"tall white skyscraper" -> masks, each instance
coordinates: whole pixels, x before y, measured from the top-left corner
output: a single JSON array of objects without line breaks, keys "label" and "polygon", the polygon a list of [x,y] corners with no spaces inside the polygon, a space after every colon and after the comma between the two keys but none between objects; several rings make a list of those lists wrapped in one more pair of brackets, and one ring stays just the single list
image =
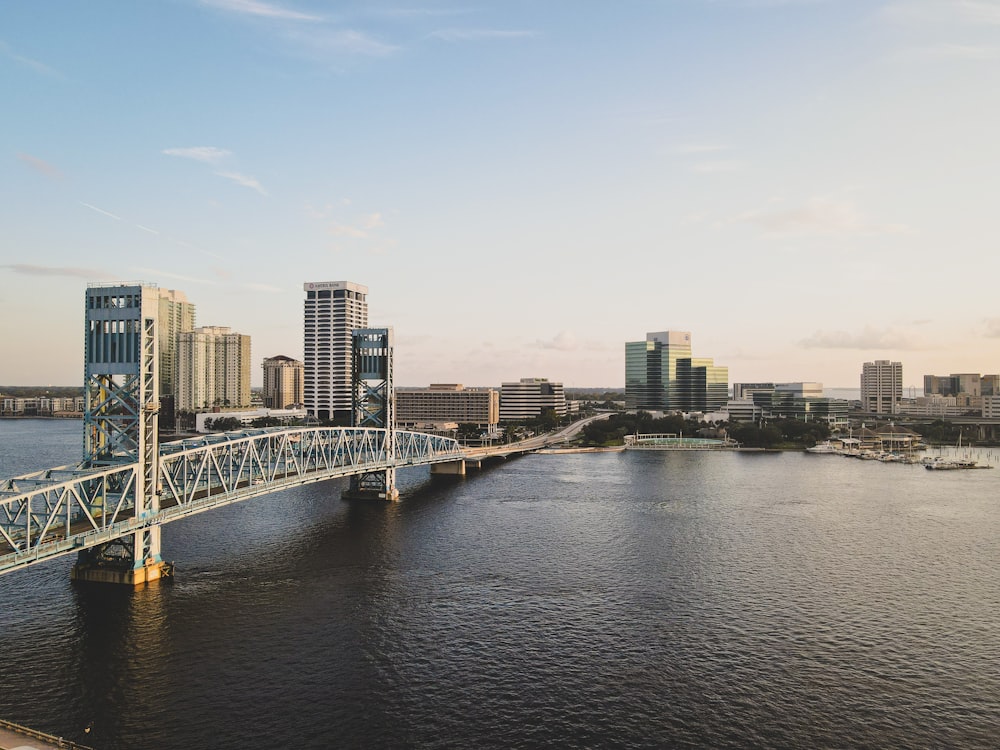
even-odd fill
[{"label": "tall white skyscraper", "polygon": [[353,328],[368,328],[367,287],[348,281],[308,282],[303,285],[306,296],[304,310],[304,404],[309,415],[321,420],[349,424],[352,412],[351,358]]}]

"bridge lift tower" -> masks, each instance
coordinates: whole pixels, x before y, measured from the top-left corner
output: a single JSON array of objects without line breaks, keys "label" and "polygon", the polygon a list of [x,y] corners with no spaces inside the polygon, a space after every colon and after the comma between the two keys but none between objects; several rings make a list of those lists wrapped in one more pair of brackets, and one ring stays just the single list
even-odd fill
[{"label": "bridge lift tower", "polygon": [[[395,405],[393,387],[393,328],[365,328],[352,330],[352,427],[384,429],[384,457],[387,463],[393,463],[395,459]],[[349,498],[377,498],[395,501],[400,497],[395,484],[395,468],[390,468],[352,476],[349,490],[343,494]]]},{"label": "bridge lift tower", "polygon": [[[124,473],[103,489],[103,513],[112,513],[117,508],[133,508],[136,519],[158,511],[157,477],[158,459],[158,366],[157,335],[159,291],[155,286],[131,283],[90,285],[86,291],[84,453],[82,468],[137,465],[133,474]],[[72,579],[137,585],[169,574],[170,566],[160,558],[160,526],[151,525],[119,539],[80,551],[72,573]]]}]

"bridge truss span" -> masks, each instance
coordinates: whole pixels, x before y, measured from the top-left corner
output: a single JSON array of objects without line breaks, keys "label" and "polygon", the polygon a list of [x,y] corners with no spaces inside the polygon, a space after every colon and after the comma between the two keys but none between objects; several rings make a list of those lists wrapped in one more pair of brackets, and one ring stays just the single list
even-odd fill
[{"label": "bridge truss span", "polygon": [[464,457],[459,443],[449,438],[421,433],[370,428],[281,428],[226,433],[161,444],[155,474],[156,509],[136,509],[134,488],[142,470],[139,462],[100,468],[62,467],[36,472],[0,482],[0,575],[50,558],[106,544],[127,535],[211,509],[286,488],[374,471],[458,461]]}]

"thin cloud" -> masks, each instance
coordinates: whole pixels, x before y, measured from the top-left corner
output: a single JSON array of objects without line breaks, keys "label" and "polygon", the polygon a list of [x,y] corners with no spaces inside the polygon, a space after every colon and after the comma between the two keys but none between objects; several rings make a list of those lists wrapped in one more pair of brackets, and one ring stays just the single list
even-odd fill
[{"label": "thin cloud", "polygon": [[[375,212],[359,217],[355,224],[345,224],[336,222],[332,222],[328,225],[327,230],[328,234],[335,237],[344,237],[356,239],[368,239],[371,235],[373,231],[383,226],[384,222],[381,213]],[[372,252],[379,252],[373,248]]]},{"label": "thin cloud", "polygon": [[242,186],[250,188],[256,191],[266,197],[268,194],[256,178],[236,172],[218,171],[215,174],[230,180]]},{"label": "thin cloud", "polygon": [[159,269],[140,267],[132,269],[135,272],[149,278],[165,277],[190,283],[213,286],[218,285],[215,280],[198,277],[189,276]]},{"label": "thin cloud", "polygon": [[91,210],[103,215],[119,221],[124,221],[121,217],[97,207],[91,204],[85,202],[79,201],[79,204]]},{"label": "thin cloud", "polygon": [[731,147],[721,144],[685,144],[677,147],[674,151],[678,154],[685,155],[697,154],[714,153],[729,150]]},{"label": "thin cloud", "polygon": [[561,331],[552,338],[548,340],[536,340],[536,346],[542,349],[562,351],[575,351],[580,347],[575,335],[571,332],[565,331]]},{"label": "thin cloud", "polygon": [[475,29],[451,28],[437,30],[428,34],[428,37],[450,42],[486,40],[525,39],[539,36],[538,31],[528,30]]},{"label": "thin cloud", "polygon": [[691,167],[692,172],[704,174],[729,173],[738,171],[745,166],[744,162],[733,160],[719,160],[715,161],[702,162]]},{"label": "thin cloud", "polygon": [[938,27],[944,24],[953,25],[957,24],[978,26],[985,25],[1000,25],[1000,5],[991,0],[899,0],[883,7],[880,13],[881,17],[892,23],[903,24],[920,24]]},{"label": "thin cloud", "polygon": [[985,328],[984,335],[989,338],[1000,338],[1000,318],[995,317],[993,318],[987,318],[983,320]]},{"label": "thin cloud", "polygon": [[881,329],[866,325],[862,331],[853,333],[844,331],[817,331],[810,336],[799,341],[797,345],[803,348],[830,349],[885,350],[915,350],[923,348],[916,342],[911,340],[904,334],[892,328]]},{"label": "thin cloud", "polygon": [[371,14],[390,19],[407,19],[420,18],[443,17],[461,15],[465,15],[475,12],[469,8],[388,8],[373,10]]},{"label": "thin cloud", "polygon": [[358,239],[364,239],[369,236],[368,231],[358,227],[336,223],[332,223],[328,228],[328,232],[331,236],[340,237],[348,237]]},{"label": "thin cloud", "polygon": [[98,269],[75,267],[56,267],[27,264],[9,264],[1,267],[23,275],[54,277],[66,277],[90,279],[105,278],[114,275]]},{"label": "thin cloud", "polygon": [[209,146],[201,147],[171,148],[162,150],[162,154],[189,159],[204,163],[215,164],[231,156],[231,152],[227,150]]},{"label": "thin cloud", "polygon": [[0,41],[0,55],[42,74],[55,77],[62,78],[62,76],[59,72],[45,64],[33,59],[25,57],[16,53],[6,42]]},{"label": "thin cloud", "polygon": [[851,204],[816,198],[800,206],[781,211],[769,212],[754,211],[746,212],[736,217],[736,221],[750,224],[762,229],[767,236],[781,236],[811,234],[824,234],[835,235],[854,234],[867,235],[908,234],[912,231],[904,225],[892,224],[880,224],[869,221]]},{"label": "thin cloud", "polygon": [[1000,55],[998,48],[990,46],[943,43],[929,46],[909,48],[896,54],[895,59],[903,61],[929,61],[952,60],[979,61],[984,62],[997,60]]},{"label": "thin cloud", "polygon": [[306,30],[297,29],[285,31],[283,38],[290,43],[298,54],[306,54],[315,59],[323,59],[333,55],[340,55],[374,57],[385,57],[398,51],[398,47],[378,40],[360,31],[349,29],[312,29]]},{"label": "thin cloud", "polygon": [[264,18],[292,21],[316,22],[324,20],[322,17],[300,12],[277,5],[256,0],[200,0],[202,5],[233,13]]},{"label": "thin cloud", "polygon": [[57,180],[63,178],[62,172],[55,166],[43,160],[24,153],[18,153],[17,157],[20,161],[36,171],[46,176]]},{"label": "thin cloud", "polygon": [[284,289],[270,285],[252,282],[248,282],[240,285],[240,287],[250,291],[266,293],[280,293],[285,291]]}]

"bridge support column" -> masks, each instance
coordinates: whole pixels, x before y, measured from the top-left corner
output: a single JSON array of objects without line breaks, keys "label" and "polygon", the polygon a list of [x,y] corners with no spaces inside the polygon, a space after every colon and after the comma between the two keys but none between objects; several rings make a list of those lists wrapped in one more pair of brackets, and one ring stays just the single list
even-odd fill
[{"label": "bridge support column", "polygon": [[394,502],[399,500],[399,493],[395,483],[395,468],[382,471],[373,472],[352,476],[350,487],[341,494],[344,499],[380,499]]},{"label": "bridge support column", "polygon": [[78,552],[78,560],[71,572],[71,580],[88,582],[120,584],[138,586],[161,578],[170,577],[173,572],[173,564],[163,561],[160,552],[160,526],[155,526],[99,546]]},{"label": "bridge support column", "polygon": [[458,476],[466,476],[466,463],[464,459],[460,459],[452,462],[435,463],[431,467],[431,475]]}]

